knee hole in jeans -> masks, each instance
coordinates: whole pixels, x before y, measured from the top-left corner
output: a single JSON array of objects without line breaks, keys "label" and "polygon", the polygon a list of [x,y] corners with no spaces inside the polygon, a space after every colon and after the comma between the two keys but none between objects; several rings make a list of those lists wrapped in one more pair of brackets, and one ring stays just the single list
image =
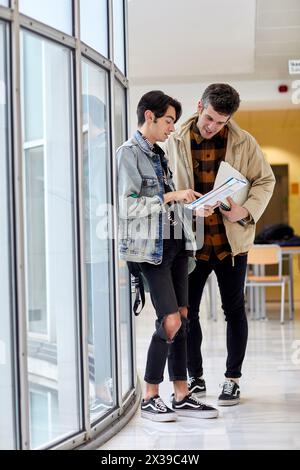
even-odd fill
[{"label": "knee hole in jeans", "polygon": [[181,317],[178,311],[177,313],[167,315],[164,319],[163,324],[167,336],[168,336],[169,340],[173,340],[179,330],[180,330],[182,322],[181,321]]}]

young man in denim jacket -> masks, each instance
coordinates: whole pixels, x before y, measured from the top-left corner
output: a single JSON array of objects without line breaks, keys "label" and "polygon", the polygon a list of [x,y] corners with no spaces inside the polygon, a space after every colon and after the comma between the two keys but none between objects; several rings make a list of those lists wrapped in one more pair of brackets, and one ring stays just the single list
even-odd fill
[{"label": "young man in denim jacket", "polygon": [[[149,347],[145,375],[145,394],[141,404],[142,417],[157,421],[175,421],[178,415],[211,418],[219,416],[217,410],[200,402],[195,395],[189,393],[187,383],[186,332],[188,297],[188,258],[187,249],[194,250],[193,233],[191,225],[184,222],[183,203],[193,202],[200,194],[190,189],[176,191],[172,180],[172,176],[162,150],[156,143],[165,141],[174,129],[174,125],[181,115],[181,104],[160,91],[151,91],[142,97],[137,107],[138,129],[132,138],[122,145],[117,152],[120,232],[120,255],[122,259],[139,263],[140,268],[148,283],[152,302],[157,314],[156,327]],[[174,397],[171,410],[159,396],[159,385],[162,381],[167,357],[170,379],[174,386]],[[201,215],[210,215],[214,209],[208,209]]]}]

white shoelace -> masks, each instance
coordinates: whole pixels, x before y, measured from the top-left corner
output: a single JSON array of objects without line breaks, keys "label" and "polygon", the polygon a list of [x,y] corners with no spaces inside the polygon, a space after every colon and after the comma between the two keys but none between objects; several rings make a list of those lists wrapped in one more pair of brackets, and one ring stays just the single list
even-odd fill
[{"label": "white shoelace", "polygon": [[188,385],[189,387],[197,380],[193,377],[189,379],[188,381]]},{"label": "white shoelace", "polygon": [[155,406],[157,407],[159,411],[161,411],[165,412],[167,409],[167,407],[163,401],[160,397],[154,399]]},{"label": "white shoelace", "polygon": [[230,381],[225,381],[223,385],[223,393],[227,394],[231,394],[234,386],[235,385],[234,382]]},{"label": "white shoelace", "polygon": [[189,399],[196,403],[198,405],[199,405],[203,404],[199,398],[193,393],[189,396]]}]

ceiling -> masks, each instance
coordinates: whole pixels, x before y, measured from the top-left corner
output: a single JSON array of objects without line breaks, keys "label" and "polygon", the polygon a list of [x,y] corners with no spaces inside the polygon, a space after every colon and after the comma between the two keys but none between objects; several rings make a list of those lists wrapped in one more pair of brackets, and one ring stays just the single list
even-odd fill
[{"label": "ceiling", "polygon": [[206,0],[128,0],[129,30],[129,77],[133,85],[173,83],[185,83],[201,81],[260,80],[300,79],[300,75],[290,76],[288,72],[288,59],[300,59],[300,0]]}]

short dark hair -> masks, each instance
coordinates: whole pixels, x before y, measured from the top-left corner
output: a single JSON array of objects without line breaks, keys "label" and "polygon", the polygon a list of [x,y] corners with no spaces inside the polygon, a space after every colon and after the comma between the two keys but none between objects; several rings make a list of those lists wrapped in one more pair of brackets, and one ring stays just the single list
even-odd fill
[{"label": "short dark hair", "polygon": [[145,111],[149,110],[153,112],[156,118],[162,117],[166,112],[169,106],[175,107],[176,117],[175,123],[180,117],[182,113],[182,106],[178,101],[159,90],[153,90],[143,95],[138,104],[137,109],[138,125],[140,126],[144,124],[145,120]]},{"label": "short dark hair", "polygon": [[217,113],[225,115],[231,115],[235,113],[239,107],[240,103],[240,98],[238,92],[232,87],[228,84],[220,83],[216,83],[208,86],[205,90],[203,94],[201,99],[202,105],[206,108],[210,104]]}]

